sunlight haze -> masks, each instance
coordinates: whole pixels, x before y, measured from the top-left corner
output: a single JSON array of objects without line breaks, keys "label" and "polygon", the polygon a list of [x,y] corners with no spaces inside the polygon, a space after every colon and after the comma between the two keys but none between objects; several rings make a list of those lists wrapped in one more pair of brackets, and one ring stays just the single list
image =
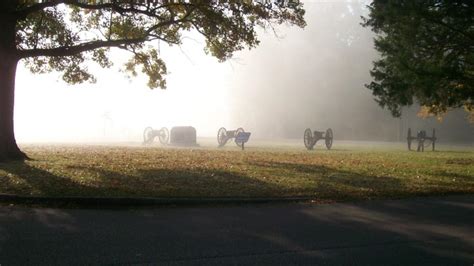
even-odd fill
[{"label": "sunlight haze", "polygon": [[160,54],[168,66],[167,89],[148,89],[144,75],[128,79],[120,70],[128,55],[124,52],[112,50],[112,59],[114,66],[110,69],[102,69],[91,62],[89,66],[93,69],[97,80],[97,84],[66,85],[57,73],[41,75],[31,73],[20,64],[17,74],[15,121],[18,142],[90,142],[141,141],[144,128],[150,126],[154,128],[181,126],[195,126],[199,137],[215,137],[218,129],[223,126],[229,129],[241,127],[251,132],[255,138],[301,138],[304,128],[322,130],[331,127],[338,139],[359,140],[401,141],[409,126],[416,130],[437,127],[441,139],[450,142],[473,142],[474,126],[468,123],[462,110],[447,115],[442,124],[433,119],[421,119],[416,116],[419,107],[405,108],[401,119],[393,118],[388,111],[378,106],[369,90],[363,86],[371,81],[369,73],[377,54],[373,47],[373,33],[360,25],[362,16],[367,15],[367,1],[306,1],[305,5],[307,26],[303,29],[283,25],[276,28],[275,32],[259,30],[260,45],[256,48],[235,53],[233,58],[221,64],[213,57],[204,53],[204,40],[195,33],[188,33],[181,47],[170,47],[164,43],[152,43],[160,46]]}]

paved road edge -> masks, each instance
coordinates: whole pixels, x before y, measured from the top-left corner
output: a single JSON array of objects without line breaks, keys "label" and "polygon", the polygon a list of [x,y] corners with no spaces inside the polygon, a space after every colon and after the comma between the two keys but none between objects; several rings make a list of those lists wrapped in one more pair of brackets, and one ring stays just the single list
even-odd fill
[{"label": "paved road edge", "polygon": [[186,206],[197,205],[226,204],[253,204],[276,203],[309,202],[330,202],[328,201],[321,201],[311,197],[281,197],[277,198],[253,197],[194,197],[160,197],[156,198],[150,197],[53,197],[31,196],[24,196],[8,194],[0,194],[0,203],[7,204],[41,205],[62,206],[73,205],[89,207],[117,207],[140,206],[165,206],[182,205]]}]

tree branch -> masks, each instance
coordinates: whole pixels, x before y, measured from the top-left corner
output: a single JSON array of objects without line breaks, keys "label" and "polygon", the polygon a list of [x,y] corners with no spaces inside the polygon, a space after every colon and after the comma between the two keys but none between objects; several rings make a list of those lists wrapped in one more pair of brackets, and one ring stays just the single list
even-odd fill
[{"label": "tree branch", "polygon": [[152,40],[153,38],[157,38],[166,41],[164,38],[159,38],[151,33],[158,28],[189,21],[187,19],[195,9],[191,9],[191,10],[179,20],[172,20],[161,22],[157,24],[152,26],[146,30],[143,36],[138,38],[125,39],[109,40],[97,40],[71,46],[64,46],[55,48],[43,49],[38,49],[18,50],[18,54],[20,58],[24,58],[42,56],[70,56],[78,54],[83,52],[105,47],[114,47],[125,46],[133,44],[137,44]]},{"label": "tree branch", "polygon": [[[81,2],[77,0],[52,0],[41,3],[35,4],[19,10],[16,13],[18,17],[22,18],[26,18],[29,14],[40,11],[48,7],[53,7],[62,4],[70,5],[85,9],[94,10],[106,9],[110,9],[122,15],[126,13],[135,13],[145,15],[151,17],[158,18],[163,19],[157,15],[156,10],[174,5],[180,5],[195,6],[194,4],[188,3],[173,3],[173,2],[154,7],[151,10],[149,4],[148,6],[142,5],[145,9],[139,9],[132,7],[123,7],[117,2],[98,4],[88,4]],[[130,4],[129,2],[124,4]],[[139,4],[133,4],[139,6]]]},{"label": "tree branch", "polygon": [[456,28],[446,23],[439,19],[435,18],[430,14],[427,12],[420,12],[420,13],[423,17],[424,18],[430,22],[437,24],[444,27],[469,39],[472,41],[474,41],[474,36],[468,33],[468,30],[470,29],[466,29],[466,31]]},{"label": "tree branch", "polygon": [[104,40],[96,41],[92,41],[77,45],[73,46],[66,46],[48,49],[41,49],[19,50],[18,53],[20,58],[36,57],[41,56],[72,56],[83,52],[106,47],[117,47],[125,45],[137,44],[148,40],[145,38],[127,39],[112,40],[102,41]]}]

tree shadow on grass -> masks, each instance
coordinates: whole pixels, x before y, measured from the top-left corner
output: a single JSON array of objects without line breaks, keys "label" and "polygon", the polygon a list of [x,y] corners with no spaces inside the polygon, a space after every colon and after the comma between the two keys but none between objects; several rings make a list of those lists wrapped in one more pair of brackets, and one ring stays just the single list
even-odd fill
[{"label": "tree shadow on grass", "polygon": [[248,165],[263,168],[270,168],[274,171],[284,173],[290,171],[298,174],[294,177],[283,177],[284,181],[278,180],[282,176],[276,177],[270,174],[266,180],[252,176],[245,172],[236,172],[212,169],[156,169],[138,170],[133,174],[123,174],[100,168],[75,166],[74,169],[91,171],[100,175],[102,182],[107,183],[106,187],[113,187],[115,183],[125,194],[130,195],[173,197],[224,197],[228,196],[259,197],[309,196],[317,199],[334,200],[356,200],[383,197],[397,198],[409,193],[400,179],[389,176],[379,176],[363,175],[353,172],[336,169],[323,166],[303,164],[259,161],[261,162],[247,162]]},{"label": "tree shadow on grass", "polygon": [[414,190],[409,188],[401,179],[391,176],[366,175],[355,172],[333,168],[322,165],[267,161],[248,161],[247,165],[254,169],[257,174],[246,171],[195,168],[187,169],[171,169],[167,168],[137,169],[129,173],[124,173],[108,169],[91,166],[76,165],[65,168],[64,175],[60,176],[43,169],[23,163],[0,164],[0,169],[17,177],[21,184],[14,184],[12,178],[0,176],[0,180],[4,185],[3,192],[21,195],[70,196],[102,196],[125,197],[129,196],[152,197],[262,197],[307,196],[327,200],[355,200],[375,198],[394,198],[418,194]]},{"label": "tree shadow on grass", "polygon": [[474,182],[474,175],[470,175],[458,173],[449,172],[446,170],[440,170],[435,172],[434,171],[434,175],[438,177],[445,178],[455,178],[460,179],[464,181],[467,181]]},{"label": "tree shadow on grass", "polygon": [[459,165],[466,166],[473,165],[474,163],[474,158],[458,158],[454,159],[448,159],[446,160],[446,164],[451,165]]},{"label": "tree shadow on grass", "polygon": [[92,186],[85,184],[81,184],[80,180],[74,180],[67,176],[60,176],[40,168],[30,165],[26,162],[14,162],[12,163],[0,163],[0,169],[8,173],[8,176],[0,176],[0,182],[2,182],[3,186],[2,192],[6,193],[19,195],[54,196],[76,196],[78,191],[82,195],[86,195],[91,196],[99,194],[102,188]]},{"label": "tree shadow on grass", "polygon": [[170,169],[162,168],[141,170],[139,169],[132,174],[125,174],[101,168],[91,167],[74,166],[70,169],[92,172],[100,176],[100,181],[103,186],[104,190],[115,190],[121,195],[156,197],[210,197],[255,196],[275,196],[275,191],[279,190],[279,186],[252,178],[242,173],[238,173],[226,170],[206,169],[194,168],[196,169]]},{"label": "tree shadow on grass", "polygon": [[388,176],[366,175],[351,171],[332,168],[322,165],[317,165],[297,163],[260,161],[249,163],[258,167],[266,167],[284,173],[288,173],[296,172],[301,174],[306,178],[313,180],[316,184],[313,188],[314,194],[321,198],[350,200],[353,199],[362,199],[382,196],[385,197],[397,197],[402,196],[407,193],[406,187],[399,178]]},{"label": "tree shadow on grass", "polygon": [[19,163],[0,164],[0,169],[6,172],[8,176],[0,176],[0,181],[3,185],[2,192],[7,194],[46,196],[90,196],[97,197],[101,196],[124,197],[130,196],[151,197],[198,197],[253,196],[274,196],[279,187],[273,184],[257,180],[242,174],[224,170],[184,169],[177,170],[171,169],[154,169],[138,170],[131,174],[126,174],[101,168],[88,166],[70,166],[66,169],[83,173],[72,176],[69,171],[64,171],[64,176],[60,176],[43,169],[24,163]]}]

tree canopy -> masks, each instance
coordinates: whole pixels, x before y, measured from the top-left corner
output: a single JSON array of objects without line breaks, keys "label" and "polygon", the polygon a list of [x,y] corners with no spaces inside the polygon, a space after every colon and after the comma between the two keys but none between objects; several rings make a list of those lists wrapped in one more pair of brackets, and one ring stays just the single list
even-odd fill
[{"label": "tree canopy", "polygon": [[192,31],[202,35],[205,40],[204,51],[222,61],[231,58],[234,52],[247,48],[255,48],[259,43],[256,30],[259,27],[272,30],[275,25],[283,24],[305,27],[303,4],[296,0],[255,1],[251,0],[40,0],[1,0],[0,5],[0,91],[0,160],[26,158],[19,149],[14,136],[13,125],[14,93],[16,66],[21,59],[33,73],[44,73],[52,71],[60,71],[65,81],[72,84],[95,80],[94,76],[88,68],[88,61],[95,61],[102,67],[110,67],[113,61],[109,53],[111,48],[118,48],[130,52],[131,58],[125,65],[125,70],[134,76],[141,72],[148,76],[148,87],[153,88],[166,88],[166,65],[158,51],[158,41],[174,45],[181,45],[184,32]]},{"label": "tree canopy", "polygon": [[104,68],[113,65],[107,54],[111,46],[129,51],[132,56],[124,68],[133,75],[137,75],[137,68],[149,77],[148,85],[152,88],[160,87],[165,88],[166,65],[160,58],[155,41],[162,41],[172,45],[181,45],[183,31],[196,31],[204,36],[206,40],[205,51],[223,61],[231,57],[233,53],[246,47],[252,48],[258,45],[256,26],[267,28],[275,24],[287,23],[303,27],[305,23],[303,17],[302,3],[283,1],[262,4],[252,1],[211,1],[207,0],[185,1],[123,1],[115,0],[103,1],[53,0],[38,4],[34,1],[24,0],[17,4],[15,13],[22,18],[17,25],[17,45],[20,57],[26,58],[27,65],[33,72],[40,73],[56,70],[64,73],[63,78],[68,84],[94,80],[94,76],[89,72],[85,63],[88,58],[97,62]]},{"label": "tree canopy", "polygon": [[401,107],[418,103],[432,114],[439,115],[453,108],[463,107],[470,112],[474,112],[474,0],[435,0],[423,1],[401,0],[374,0],[369,7],[370,13],[368,17],[364,19],[363,26],[371,28],[377,35],[375,39],[375,47],[382,57],[375,62],[371,74],[373,81],[366,85],[373,93],[380,105],[389,109],[394,116],[400,116]]}]

